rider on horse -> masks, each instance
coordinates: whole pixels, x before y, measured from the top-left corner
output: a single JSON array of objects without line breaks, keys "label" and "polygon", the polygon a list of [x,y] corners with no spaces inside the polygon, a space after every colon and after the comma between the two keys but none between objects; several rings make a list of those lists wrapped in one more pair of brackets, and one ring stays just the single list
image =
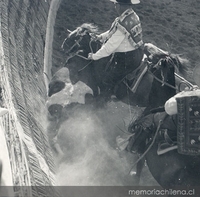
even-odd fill
[{"label": "rider on horse", "polygon": [[[198,86],[194,86],[192,90],[186,90],[181,92],[177,94],[173,97],[166,101],[163,112],[152,113],[142,118],[135,123],[130,128],[129,132],[133,133],[133,134],[129,140],[129,142],[127,146],[127,150],[134,153],[135,152],[139,152],[140,154],[141,143],[142,143],[151,136],[152,136],[152,132],[150,131],[156,131],[157,129],[159,130],[160,138],[165,139],[167,143],[160,144],[160,147],[158,147],[158,154],[163,154],[163,153],[173,149],[177,148],[177,136],[178,124],[180,124],[179,118],[180,114],[180,110],[184,111],[185,110],[187,114],[187,112],[186,107],[184,101],[183,103],[183,107],[178,107],[177,100],[182,100],[185,98],[190,98],[195,97],[200,98],[200,90]],[[198,100],[193,106],[194,110],[192,111],[199,111],[195,108],[199,108],[199,106],[198,102],[200,102]],[[187,120],[188,114],[184,118],[184,125],[188,124],[192,124]],[[189,105],[188,112],[189,114],[192,110],[190,106]],[[192,127],[200,126],[198,122],[197,123],[198,125],[193,125],[196,123],[193,123]],[[195,128],[190,128],[190,126],[187,126],[187,130],[191,130]],[[191,143],[196,143],[193,141],[191,140]],[[161,125],[160,121],[162,121]],[[196,115],[199,116],[199,114]],[[194,119],[193,116],[192,119]],[[191,131],[186,131],[189,132]]]},{"label": "rider on horse", "polygon": [[126,75],[130,73],[138,67],[141,63],[144,54],[143,49],[142,30],[140,20],[138,16],[132,8],[132,4],[138,4],[141,2],[138,0],[109,0],[115,4],[115,8],[119,16],[114,21],[109,31],[107,31],[95,37],[103,43],[102,47],[95,53],[88,53],[88,59],[94,60],[98,60],[102,58],[107,57],[113,54],[110,65],[108,67],[105,75],[103,79],[103,82],[107,88],[104,96],[111,96],[113,88],[120,82],[124,79]]}]

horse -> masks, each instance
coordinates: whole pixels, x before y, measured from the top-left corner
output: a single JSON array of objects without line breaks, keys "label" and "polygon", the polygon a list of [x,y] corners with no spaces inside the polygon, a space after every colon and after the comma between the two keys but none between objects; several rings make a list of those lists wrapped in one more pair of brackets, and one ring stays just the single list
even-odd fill
[{"label": "horse", "polygon": [[[92,61],[87,59],[87,55],[91,52],[95,52],[101,47],[101,43],[92,39],[93,35],[98,33],[98,28],[91,24],[85,23],[70,32],[66,39],[63,41],[62,48],[66,57],[66,62],[65,67],[69,68],[70,75],[70,79],[73,85],[79,81],[86,83],[93,91],[94,97],[98,97],[99,94],[104,91],[106,87],[102,82],[103,77],[109,68],[109,64],[112,59],[112,55],[101,59],[96,61]],[[151,105],[159,105],[164,102],[157,98],[163,97],[163,93],[166,93],[168,97],[172,96],[176,90],[170,87],[174,86],[174,72],[172,69],[172,79],[167,75],[171,72],[167,73],[165,71],[161,74],[156,71],[153,73],[148,71],[144,73],[144,68],[147,68],[149,57],[151,52],[156,50],[162,55],[158,57],[154,57],[152,61],[150,57],[150,62],[154,61],[154,64],[162,60],[164,56],[168,56],[168,52],[165,52],[157,47],[149,43],[146,43],[144,49],[145,53],[149,55],[147,56],[145,55],[141,64],[140,69],[136,67],[135,71],[126,77],[120,83],[116,85],[112,93],[120,100],[131,105],[136,105],[140,107],[145,107]],[[157,82],[161,85],[160,92],[156,91],[154,96],[150,97],[153,100],[149,100],[149,94],[155,78],[159,78],[161,82]],[[173,65],[182,68],[181,62],[178,58],[174,56],[171,59]],[[137,86],[133,85],[135,80],[138,76],[142,76],[140,82],[141,83],[136,82]],[[143,75],[139,75],[141,67],[142,69]],[[53,91],[53,86],[50,91]],[[160,76],[164,74],[165,76]]]},{"label": "horse", "polygon": [[[143,163],[145,159],[150,172],[159,185],[164,188],[183,187],[188,187],[199,186],[200,180],[200,167],[199,169],[200,161],[200,156],[198,155],[180,154],[177,149],[176,136],[176,126],[173,130],[173,134],[167,134],[167,140],[164,134],[166,130],[166,125],[168,127],[171,125],[164,120],[163,123],[165,125],[158,130],[158,128],[150,126],[148,129],[148,135],[145,129],[140,130],[140,134],[146,135],[139,139],[138,134],[135,135],[137,136],[136,143],[140,140],[138,151],[140,152],[139,157],[137,161],[136,176],[139,180],[141,173]],[[168,149],[159,150],[160,144],[165,144],[170,138],[170,144],[168,145]],[[139,121],[145,124],[150,121],[148,116],[143,116]],[[139,128],[141,124],[136,123],[131,125],[129,129]],[[159,113],[159,117],[165,114],[164,113]],[[148,118],[147,122],[145,118]],[[172,139],[174,140],[172,143]],[[162,150],[163,152],[159,151]]]},{"label": "horse", "polygon": [[[147,63],[149,67],[136,91],[134,93],[128,89],[124,81],[117,86],[116,97],[121,98],[125,96],[129,97],[131,104],[136,104],[139,106],[148,106],[142,116],[143,118],[151,111],[155,111],[163,110],[162,106],[163,106],[166,100],[176,94],[181,89],[177,89],[177,76],[175,72],[175,68],[179,67],[179,70],[184,67],[184,60],[176,55],[170,54],[157,48],[158,47],[146,45]],[[94,95],[98,95],[99,89],[103,88],[101,79],[103,75],[111,57],[104,58],[97,61],[87,61],[87,54],[90,52],[95,52],[101,46],[99,42],[91,42],[91,34],[96,33],[96,29],[92,26],[84,24],[70,33],[63,43],[62,47],[68,56],[66,63],[66,67],[68,67],[70,71],[70,78],[73,83],[75,83],[80,80],[87,84],[92,88]],[[165,154],[157,156],[158,142],[157,140],[145,156],[149,169],[153,176],[161,186],[165,187],[177,185],[194,185],[197,181],[196,175],[192,168],[198,168],[199,158],[196,157],[178,154],[176,150],[171,151]],[[126,82],[131,83],[128,79]],[[187,85],[192,86],[188,82]],[[186,60],[186,66],[188,63]]]},{"label": "horse", "polygon": [[[139,158],[135,164],[136,168],[137,178],[140,178],[141,173],[144,162],[146,160],[147,165],[152,175],[161,187],[165,188],[180,187],[186,187],[199,186],[200,180],[200,155],[192,155],[180,154],[177,150],[177,143],[176,134],[177,130],[176,119],[175,117],[167,116],[163,108],[154,108],[153,109],[151,105],[146,112],[134,122],[130,123],[130,124],[128,129],[130,133],[136,133],[129,140],[128,150],[131,151],[133,144],[137,145],[137,150],[139,153]],[[153,84],[149,95],[151,100],[154,99],[155,90],[159,92],[161,87],[157,84]],[[170,149],[169,149],[161,153],[159,149],[160,145],[163,143],[164,146],[169,140],[172,145],[168,144]],[[162,103],[168,99],[165,91],[165,95],[163,92],[163,98],[158,98],[157,101],[160,99],[160,103]],[[171,133],[167,133],[166,130],[167,129],[171,130]],[[190,84],[191,89],[195,87],[194,85]],[[157,127],[154,126],[156,121],[157,123]],[[162,123],[158,123],[161,119]]]},{"label": "horse", "polygon": [[[129,104],[148,107],[143,115],[143,117],[151,111],[157,110],[155,111],[163,110],[162,107],[167,99],[176,94],[179,89],[177,89],[177,78],[182,80],[180,76],[175,73],[176,69],[183,72],[184,64],[188,64],[187,60],[186,62],[177,55],[171,54],[160,49],[155,46],[147,44],[144,49],[146,52],[147,58],[144,59],[143,63],[148,66],[148,73],[146,71],[135,92],[130,90],[130,84],[132,84],[133,80],[128,78],[124,79],[121,83],[117,85],[114,92],[117,98],[129,103]],[[102,78],[106,71],[112,56],[101,59],[97,61],[92,61],[87,59],[88,53],[97,51],[101,47],[101,43],[97,41],[92,41],[92,34],[97,34],[98,32],[97,27],[90,24],[84,24],[79,27],[69,33],[69,34],[62,44],[62,48],[66,57],[66,66],[70,72],[70,79],[73,84],[75,84],[79,81],[86,83],[93,91],[93,96],[98,96],[101,91],[105,88],[102,82]],[[186,160],[191,157],[178,154],[175,150],[159,156],[157,154],[158,143],[154,143],[150,150],[145,155],[150,171],[159,184],[164,187],[166,186],[175,185],[183,181],[187,184],[182,178],[185,177],[185,172],[183,166],[187,165],[191,171],[191,166],[195,167],[195,160],[190,166],[186,162]],[[177,166],[173,168],[170,166],[173,161]],[[176,176],[176,180],[172,181],[172,176]],[[192,85],[183,79],[183,82],[190,85]],[[53,92],[53,85],[50,90]],[[191,176],[196,176],[192,172]],[[192,178],[190,176],[190,184]],[[162,174],[165,178],[164,180]],[[168,165],[168,167],[164,166]]]}]

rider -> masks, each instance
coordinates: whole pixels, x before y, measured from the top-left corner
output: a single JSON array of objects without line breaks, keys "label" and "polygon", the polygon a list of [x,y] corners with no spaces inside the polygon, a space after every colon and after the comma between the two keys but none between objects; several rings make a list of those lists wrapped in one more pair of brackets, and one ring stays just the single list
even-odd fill
[{"label": "rider", "polygon": [[[177,111],[178,113],[177,106],[177,98],[189,97],[194,96],[200,97],[200,90],[198,86],[194,86],[192,90],[185,90],[176,94],[176,95],[167,100],[164,106],[164,112],[159,112],[152,114],[146,116],[141,119],[132,127],[130,132],[135,133],[129,140],[129,144],[127,146],[127,150],[134,153],[134,152],[138,152],[140,148],[140,144],[150,135],[151,135],[151,131],[154,130],[154,131],[158,128],[159,122],[161,119],[163,121],[159,129],[165,131],[167,130],[167,136],[171,136],[176,139],[177,131]],[[140,133],[137,132],[140,131]],[[166,132],[165,135],[166,137]]]},{"label": "rider", "polygon": [[165,112],[169,115],[173,115],[177,114],[177,100],[175,99],[185,97],[197,96],[200,97],[200,88],[199,90],[198,86],[194,86],[192,90],[192,91],[185,89],[187,90],[178,93],[174,96],[170,98],[170,99],[166,101],[165,106]]},{"label": "rider", "polygon": [[110,96],[111,92],[115,85],[122,80],[125,76],[131,72],[140,65],[143,57],[143,47],[142,30],[140,20],[138,16],[132,8],[132,4],[139,4],[141,0],[109,0],[115,4],[115,8],[119,16],[113,21],[111,28],[107,31],[99,35],[97,35],[97,39],[103,42],[102,47],[95,53],[88,53],[88,59],[94,60],[98,60],[105,57],[109,56],[112,54],[114,54],[112,61],[109,66],[102,82],[106,85],[107,89],[108,96]]}]

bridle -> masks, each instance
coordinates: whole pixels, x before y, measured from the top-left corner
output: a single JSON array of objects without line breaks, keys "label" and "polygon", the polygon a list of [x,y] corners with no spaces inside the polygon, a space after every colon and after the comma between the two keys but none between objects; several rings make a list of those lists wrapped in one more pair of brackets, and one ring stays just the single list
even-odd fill
[{"label": "bridle", "polygon": [[[157,70],[161,65],[163,61],[167,61],[166,58],[168,59],[172,59],[169,57],[163,57],[165,58],[160,58],[158,62],[154,65],[155,64],[149,61],[147,61],[148,66],[148,71],[153,77],[154,78],[163,85],[161,86],[164,86],[165,85],[173,89],[177,90],[178,89],[174,86],[168,83],[164,80],[164,76],[161,68],[161,72],[162,80],[158,78],[155,74],[155,73]],[[157,69],[153,72],[149,69],[150,68],[155,68]]]},{"label": "bridle", "polygon": [[[83,52],[83,50],[78,50],[75,52],[71,52],[74,48],[78,46],[78,48],[81,46],[80,43],[82,41],[84,34],[85,36],[87,31],[82,32],[84,33],[79,34],[80,38],[77,40],[75,40],[75,42],[66,53],[69,54],[69,55],[65,63],[66,65],[68,61],[72,58],[76,56],[77,56],[85,60],[90,60],[84,67],[78,70],[78,72],[80,72],[90,65],[93,61],[94,60],[87,59],[89,58],[82,56],[84,55],[80,55],[81,52]],[[91,39],[90,38],[89,44],[90,52],[93,53],[92,42],[95,40]],[[62,49],[64,49],[64,45],[68,38],[69,40],[69,38],[68,36],[63,42],[61,46]],[[89,33],[90,37],[92,34],[93,33]]]},{"label": "bridle", "polygon": [[[75,43],[71,46],[69,50],[68,49],[66,53],[69,54],[70,54],[70,53],[76,46],[80,47],[80,42],[81,42],[83,37],[82,36],[77,40],[75,40]],[[63,49],[64,49],[64,45],[65,43],[69,37],[65,38],[65,39],[62,44],[61,47]]]},{"label": "bridle", "polygon": [[[81,46],[80,43],[82,41],[83,37],[85,34],[85,32],[81,34],[79,39],[77,40],[75,40],[75,42],[66,53],[70,55],[68,56],[71,57],[66,60],[68,60],[75,56],[81,57],[82,58],[86,60],[90,60],[88,58],[83,56],[78,53],[83,52],[82,50],[77,50],[77,51],[73,53],[74,52],[71,52],[74,48],[78,46],[79,47]],[[93,53],[93,50],[91,45],[92,41],[92,39],[90,39],[89,46],[91,53]],[[68,38],[69,40],[69,38],[68,36],[63,42],[61,46],[62,49],[64,49],[64,45]]]},{"label": "bridle", "polygon": [[[194,85],[180,76],[176,73],[174,73],[175,75],[175,77],[179,78],[182,82],[181,81],[179,85],[177,89],[175,86],[174,86],[165,81],[164,78],[163,72],[161,71],[162,80],[157,77],[156,77],[154,73],[156,72],[156,70],[153,72],[149,69],[148,70],[148,71],[156,80],[162,84],[162,86],[166,85],[167,86],[178,91],[178,92],[182,91],[180,89],[182,84],[186,85],[189,89],[193,89],[194,87]],[[151,67],[154,68],[158,68],[160,65],[161,67],[162,61],[168,61],[168,63],[171,63],[175,68],[175,64],[169,55],[165,56],[165,57],[160,59],[154,66],[153,63],[149,61],[147,61],[148,65],[149,68]]]}]

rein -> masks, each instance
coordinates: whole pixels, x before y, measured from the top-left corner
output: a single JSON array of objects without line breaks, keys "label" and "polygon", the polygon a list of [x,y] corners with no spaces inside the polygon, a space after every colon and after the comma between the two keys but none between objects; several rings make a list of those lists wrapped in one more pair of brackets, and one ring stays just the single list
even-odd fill
[{"label": "rein", "polygon": [[[82,52],[82,50],[78,50],[77,52],[73,54],[69,57],[68,58],[65,63],[66,65],[68,61],[72,58],[76,56],[77,56],[83,59],[88,60],[89,60],[89,59],[81,55],[78,54],[81,52]],[[92,63],[93,60],[92,60],[82,68],[77,71],[80,72],[83,70]]]},{"label": "rein", "polygon": [[180,92],[180,88],[181,84],[183,84],[188,85],[186,86],[190,89],[193,89],[195,86],[193,84],[186,80],[182,77],[176,73],[175,72],[175,76],[181,80],[183,81],[181,82],[180,83],[178,88],[177,88],[168,83],[161,80],[153,74],[153,71],[152,73],[149,69],[148,71],[156,80],[162,84],[163,87],[165,85]]},{"label": "rein", "polygon": [[[79,39],[80,40],[75,40],[75,42],[67,52],[68,53],[70,53],[75,46],[81,47],[80,46],[80,42],[82,41],[83,37],[82,35]],[[83,56],[78,54],[78,53],[82,51],[78,50],[75,54],[74,57],[75,55],[80,57],[86,60],[87,60],[89,59]],[[89,43],[90,50],[93,54],[93,50],[91,45],[92,41],[92,38]],[[65,42],[66,42],[67,38],[66,38],[62,44],[61,46],[62,50]]]},{"label": "rein", "polygon": [[[178,88],[177,88],[168,83],[163,80],[161,80],[157,77],[148,69],[149,73],[158,81],[162,84],[163,87],[165,85],[180,92],[181,91],[180,88],[181,84],[185,84],[189,89],[193,89],[194,87],[194,85],[188,81],[186,80],[182,77],[176,73],[174,73],[175,77],[176,77],[182,81],[182,83],[181,81]],[[157,63],[157,64],[154,65],[155,68],[159,66],[161,63],[161,61],[165,58],[161,58]],[[175,67],[175,63],[171,60],[170,56],[167,56],[168,61],[172,61],[171,62]],[[161,72],[162,78],[163,76]]]},{"label": "rein", "polygon": [[[89,59],[88,58],[81,55],[78,53],[82,52],[82,50],[78,50],[78,51],[72,54],[70,54],[70,57],[66,60],[66,64],[68,60],[76,56],[77,56],[85,60],[91,60]],[[82,41],[83,37],[83,36],[79,38],[80,39],[76,41],[75,39],[75,42],[68,51],[67,53],[68,53],[76,46],[80,47],[80,42]],[[82,68],[77,71],[80,72],[83,70],[92,63],[93,60],[92,59],[89,63]],[[93,52],[92,46],[91,44],[93,40],[91,39],[90,38],[89,47],[92,54]],[[61,47],[62,49],[64,45],[64,44],[67,39],[68,38],[66,38],[63,43]]]},{"label": "rein", "polygon": [[[66,64],[69,60],[70,59],[76,56],[77,56],[85,60],[89,60],[91,59],[87,59],[89,58],[83,56],[78,53],[83,52],[82,50],[78,50],[78,51],[72,54],[71,53],[69,57],[66,61]],[[75,39],[75,42],[68,51],[67,53],[69,53],[75,46],[79,46],[80,48],[80,42],[82,41],[83,37],[80,37],[80,39],[76,41]],[[91,60],[88,64],[82,68],[77,71],[80,72],[83,70],[92,63],[93,60]],[[91,44],[92,40],[90,40],[89,45],[91,51],[93,54],[93,50]],[[61,47],[62,49],[64,44],[66,40],[66,39],[65,39]]]},{"label": "rein", "polygon": [[152,72],[148,70],[148,71],[156,80],[162,84],[163,87],[165,85],[173,89],[178,90],[177,88],[170,84],[161,80],[152,73],[154,72]]},{"label": "rein", "polygon": [[[82,68],[77,71],[80,72],[90,65],[93,61],[92,59],[91,61]],[[89,59],[83,56],[78,54],[80,51],[74,55],[77,56],[83,59],[88,60],[89,60]],[[93,54],[93,50],[91,45],[92,41],[93,40],[90,40],[89,45],[91,51]]]},{"label": "rein", "polygon": [[67,54],[68,53],[76,46],[79,46],[80,48],[80,42],[82,39],[82,37],[80,37],[78,41],[76,39],[74,45],[72,45],[72,47],[68,50]]},{"label": "rein", "polygon": [[[177,88],[170,84],[164,81],[164,80],[165,79],[161,80],[157,77],[155,76],[153,72],[151,72],[148,68],[148,71],[153,77],[154,78],[163,85],[161,86],[164,86],[165,85],[173,89],[178,90]],[[152,67],[156,68],[160,67],[158,66],[162,64],[160,63],[165,59],[163,58],[162,58]],[[162,78],[164,78],[162,72],[161,73]],[[169,58],[171,57],[166,57]]]},{"label": "rein", "polygon": [[194,89],[195,87],[193,84],[186,80],[182,77],[180,76],[176,73],[175,72],[175,76],[181,80],[183,81],[179,84],[179,88],[178,88],[180,92],[180,88],[181,84],[186,84],[189,88],[190,89]]},{"label": "rein", "polygon": [[77,71],[80,72],[83,70],[93,62],[93,61],[92,59],[89,63],[82,68]]},{"label": "rein", "polygon": [[[89,59],[83,56],[78,54],[80,52],[82,52],[82,50],[80,50],[76,52],[75,55],[76,56],[83,58],[81,59],[89,60]],[[91,51],[93,54],[93,50],[91,44],[92,40],[90,40],[89,45]]]}]

